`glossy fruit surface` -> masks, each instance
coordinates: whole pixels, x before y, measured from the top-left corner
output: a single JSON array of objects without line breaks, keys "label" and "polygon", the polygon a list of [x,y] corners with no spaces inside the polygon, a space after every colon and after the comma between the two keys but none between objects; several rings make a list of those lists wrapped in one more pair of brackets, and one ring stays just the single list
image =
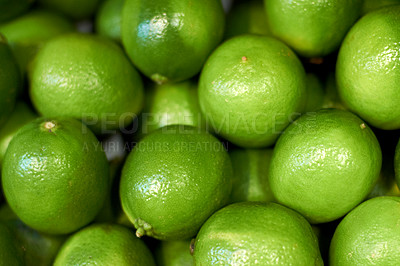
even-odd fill
[{"label": "glossy fruit surface", "polygon": [[344,215],[357,205],[370,193],[378,179],[381,167],[382,156],[379,144],[372,130],[360,119],[350,112],[333,109],[322,109],[322,110],[302,116],[287,128],[276,144],[270,167],[270,183],[271,189],[277,201],[301,213],[312,223],[322,223],[332,221]]},{"label": "glossy fruit surface", "polygon": [[305,101],[305,74],[302,64],[292,50],[283,43],[270,37],[253,35],[243,35],[228,40],[216,49],[207,61],[202,71],[199,83],[199,98],[201,109],[213,127],[216,133],[237,145],[248,148],[265,147],[274,144],[280,133],[290,122],[296,118],[303,109]]},{"label": "glossy fruit surface", "polygon": [[209,0],[190,0],[186,1],[176,0],[126,0],[122,15],[122,38],[125,49],[132,61],[142,73],[157,83],[161,83],[183,81],[199,73],[205,61],[214,48],[218,45],[223,36],[224,26],[224,14],[221,1]]}]

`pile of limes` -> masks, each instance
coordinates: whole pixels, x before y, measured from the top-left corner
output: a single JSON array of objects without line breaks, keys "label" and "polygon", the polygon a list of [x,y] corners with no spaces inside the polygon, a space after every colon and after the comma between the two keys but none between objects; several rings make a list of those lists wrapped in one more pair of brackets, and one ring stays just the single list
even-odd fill
[{"label": "pile of limes", "polygon": [[400,265],[400,53],[400,0],[55,0],[0,0],[0,266],[37,265],[176,265]]}]

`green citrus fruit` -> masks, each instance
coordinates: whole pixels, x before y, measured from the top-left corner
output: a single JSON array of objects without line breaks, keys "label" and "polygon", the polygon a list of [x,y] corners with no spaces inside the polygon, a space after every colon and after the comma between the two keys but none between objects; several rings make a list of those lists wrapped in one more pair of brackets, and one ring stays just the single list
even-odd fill
[{"label": "green citrus fruit", "polygon": [[148,133],[167,125],[186,125],[205,128],[205,120],[202,116],[198,101],[198,95],[197,84],[191,81],[185,81],[185,82],[170,84],[156,85],[146,90],[146,102],[142,116],[142,133]]},{"label": "green citrus fruit", "polygon": [[157,83],[174,82],[185,80],[199,73],[205,61],[211,52],[219,43],[223,37],[224,23],[224,13],[221,1],[209,0],[191,0],[187,1],[175,0],[126,0],[122,15],[122,38],[125,49],[132,61],[140,71]]},{"label": "green citrus fruit", "polygon": [[225,39],[231,38],[231,37],[244,34],[249,34],[270,35],[269,27],[267,21],[263,0],[251,0],[249,1],[243,1],[236,4],[236,1],[232,8],[227,15],[226,21],[225,32]]},{"label": "green citrus fruit", "polygon": [[57,14],[44,10],[35,10],[8,22],[0,25],[0,31],[8,40],[20,67],[20,69],[24,74],[30,63],[38,51],[44,44],[47,41],[57,36],[74,30],[73,24],[63,17]]},{"label": "green citrus fruit", "polygon": [[6,123],[0,129],[0,170],[1,168],[2,162],[8,146],[11,140],[18,130],[24,125],[29,122],[33,120],[37,117],[33,112],[26,104],[22,102],[18,102],[16,105],[14,110],[9,117]]},{"label": "green citrus fruit", "polygon": [[19,247],[23,252],[22,256],[26,266],[32,265],[33,266],[43,266],[52,265],[53,262],[61,246],[65,240],[67,236],[49,235],[41,233],[27,226],[21,222],[8,205],[3,205],[0,209],[0,221],[4,222],[11,230],[15,239],[16,239]]},{"label": "green citrus fruit", "polygon": [[6,39],[0,34],[0,127],[2,127],[8,118],[11,113],[13,109],[15,104],[16,96],[17,91],[21,85],[21,79],[19,69],[16,61],[13,55],[12,51],[7,43]]},{"label": "green citrus fruit", "polygon": [[363,203],[350,212],[341,222],[336,230],[331,243],[330,252],[330,265],[334,266],[339,265],[398,265],[400,258],[399,248],[400,244],[400,232],[399,228],[400,214],[400,197],[378,197],[367,201]]},{"label": "green citrus fruit", "polygon": [[20,15],[29,9],[29,8],[35,0],[0,0],[0,22],[6,21],[11,19]]},{"label": "green citrus fruit", "polygon": [[220,210],[211,216],[202,227],[196,238],[194,249],[194,254],[195,264],[200,266],[205,265],[274,265],[278,264],[285,265],[323,265],[320,253],[318,247],[318,241],[312,230],[310,224],[299,214],[283,206],[273,203],[242,202],[230,205]]},{"label": "green citrus fruit", "polygon": [[84,265],[116,265],[120,266],[129,265],[137,265],[150,266],[155,264],[151,253],[143,241],[135,237],[134,233],[128,229],[120,225],[104,224],[95,224],[85,228],[71,236],[63,245],[54,263],[55,266]]},{"label": "green citrus fruit", "polygon": [[314,74],[309,72],[306,76],[306,103],[304,108],[304,112],[310,112],[315,111],[321,108],[323,105],[325,94],[322,83],[318,77]]},{"label": "green citrus fruit", "polygon": [[3,162],[2,173],[2,183],[5,196],[11,208],[25,224],[41,232],[53,234],[66,234],[76,230],[92,221],[103,205],[109,185],[109,168],[105,155],[93,133],[81,123],[72,119],[53,119],[39,118],[23,126],[12,139],[9,145]]},{"label": "green citrus fruit", "polygon": [[231,202],[252,201],[273,201],[273,196],[270,189],[268,177],[270,161],[272,156],[272,149],[235,149],[229,153],[232,162],[233,170]]},{"label": "green citrus fruit", "polygon": [[363,3],[362,10],[362,14],[365,14],[372,11],[385,7],[393,5],[400,4],[400,0],[378,0],[380,1],[374,0],[364,0]]},{"label": "green citrus fruit", "polygon": [[122,11],[125,0],[105,0],[98,9],[96,17],[95,26],[96,30],[98,34],[109,38],[121,43],[121,25]]},{"label": "green citrus fruit", "polygon": [[119,47],[110,41],[98,36],[79,34],[68,34],[50,40],[40,51],[33,62],[30,77],[30,92],[33,103],[37,110],[44,116],[66,116],[81,119],[97,133],[107,133],[107,130],[120,128],[127,123],[131,122],[136,114],[142,109],[143,91],[141,78]]},{"label": "green citrus fruit", "polygon": [[370,13],[360,19],[352,28],[343,42],[339,52],[336,69],[339,94],[346,105],[353,111],[370,124],[377,128],[386,129],[400,129],[400,95],[398,87],[400,76],[400,5],[381,9]]},{"label": "green citrus fruit", "polygon": [[214,51],[207,61],[201,74],[199,86],[199,98],[201,109],[218,134],[237,145],[249,148],[273,145],[280,133],[298,113],[303,110],[305,95],[305,74],[303,66],[292,50],[283,43],[270,37],[253,35],[243,35],[228,40]]},{"label": "green citrus fruit", "polygon": [[161,241],[161,242],[156,251],[155,256],[157,261],[157,265],[162,266],[193,266],[194,264],[193,258],[190,252],[190,248],[191,240],[183,240],[181,241]]},{"label": "green citrus fruit", "polygon": [[83,1],[79,0],[37,0],[41,5],[48,8],[62,13],[74,19],[81,19],[88,18],[94,14],[97,9],[98,5],[102,0],[87,0]]},{"label": "green citrus fruit", "polygon": [[120,194],[123,209],[137,230],[137,236],[147,235],[162,240],[182,240],[187,239],[195,235],[202,224],[211,214],[227,203],[231,189],[232,166],[228,155],[222,144],[213,136],[196,128],[188,126],[166,126],[144,137],[129,155],[123,169],[120,186]]},{"label": "green citrus fruit", "polygon": [[378,179],[381,166],[382,157],[379,144],[372,130],[360,119],[355,115],[349,112],[335,109],[324,109],[302,116],[286,129],[284,133],[279,139],[275,147],[270,166],[270,183],[271,189],[277,201],[301,213],[312,223],[320,223],[332,221],[344,215],[357,205],[370,193]]},{"label": "green citrus fruit", "polygon": [[338,48],[341,42],[349,29],[358,18],[361,11],[362,0],[326,0],[322,1],[308,0],[297,1],[287,0],[264,0],[268,21],[272,34],[286,43],[291,47],[299,54],[306,57],[320,57],[329,54]]},{"label": "green citrus fruit", "polygon": [[16,266],[20,266],[25,265],[22,256],[22,250],[19,249],[18,244],[11,230],[4,224],[0,222],[0,265],[5,266],[9,265]]}]

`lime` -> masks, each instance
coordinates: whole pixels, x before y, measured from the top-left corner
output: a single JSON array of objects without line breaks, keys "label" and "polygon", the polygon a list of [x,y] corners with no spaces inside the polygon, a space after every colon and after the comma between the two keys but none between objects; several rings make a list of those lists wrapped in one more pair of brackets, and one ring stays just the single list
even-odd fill
[{"label": "lime", "polygon": [[0,34],[0,127],[2,127],[8,118],[13,109],[15,104],[16,96],[17,91],[21,85],[21,79],[17,63],[7,42],[5,38]]},{"label": "lime", "polygon": [[65,236],[51,235],[44,234],[30,228],[21,222],[18,218],[12,211],[8,205],[3,205],[0,209],[0,221],[2,221],[11,229],[13,236],[17,241],[19,248],[23,251],[22,258],[24,259],[25,265],[42,266],[52,265],[53,262],[61,246],[66,238]]},{"label": "lime", "polygon": [[274,265],[278,264],[285,265],[323,265],[320,253],[318,247],[318,241],[312,230],[310,224],[299,214],[283,206],[273,203],[242,202],[230,205],[220,210],[211,216],[202,227],[196,239],[194,250],[195,265]]},{"label": "lime", "polygon": [[38,51],[44,44],[48,40],[62,34],[73,31],[74,27],[71,22],[59,15],[45,10],[35,10],[8,22],[0,25],[0,31],[8,40],[20,67],[20,70],[25,74],[29,64],[32,60]]},{"label": "lime", "polygon": [[162,266],[193,266],[194,264],[193,258],[190,252],[190,248],[191,240],[183,240],[181,241],[162,241],[158,247],[155,254],[157,262],[157,265]]},{"label": "lime", "polygon": [[35,0],[0,0],[0,22],[6,21],[11,19],[20,15],[29,9],[29,8]]},{"label": "lime", "polygon": [[4,266],[8,265],[17,266],[24,265],[24,263],[21,254],[22,256],[22,250],[19,249],[18,244],[12,233],[12,232],[7,226],[0,222],[0,265],[4,265]]},{"label": "lime", "polygon": [[215,50],[206,63],[201,74],[199,86],[199,100],[202,111],[218,134],[237,145],[248,148],[268,146],[273,145],[280,133],[303,109],[305,94],[305,74],[303,66],[295,54],[283,43],[270,37],[253,35],[242,35],[228,40]]},{"label": "lime", "polygon": [[40,51],[33,62],[30,77],[31,86],[30,91],[33,104],[40,113],[45,116],[66,116],[81,119],[97,133],[109,133],[114,129],[121,128],[132,121],[135,116],[142,108],[143,94],[142,82],[140,77],[120,48],[113,42],[97,36],[80,34],[68,34],[50,40]]},{"label": "lime", "polygon": [[166,126],[144,137],[129,155],[123,168],[120,186],[120,195],[123,209],[137,230],[137,236],[147,235],[162,240],[182,240],[187,239],[195,235],[202,224],[211,214],[227,203],[231,189],[232,166],[228,155],[222,144],[213,136],[196,128],[188,126]]},{"label": "lime", "polygon": [[30,108],[26,104],[22,102],[18,102],[15,107],[14,111],[12,113],[9,117],[6,123],[0,129],[0,170],[1,168],[2,162],[8,146],[11,140],[16,133],[22,126],[36,118],[36,116]]},{"label": "lime", "polygon": [[186,81],[180,83],[157,85],[151,87],[146,90],[146,102],[142,117],[142,133],[148,133],[167,125],[186,125],[205,128],[205,120],[202,115],[198,101],[198,95],[197,84],[191,81]]},{"label": "lime", "polygon": [[370,124],[375,127],[387,130],[396,129],[400,129],[400,96],[398,85],[400,78],[400,5],[385,8],[369,13],[360,19],[352,28],[343,42],[339,53],[336,67],[337,79],[339,93],[342,99],[347,106]]},{"label": "lime", "polygon": [[102,0],[84,0],[86,1],[78,0],[38,0],[39,3],[45,7],[49,8],[62,13],[74,19],[81,19],[88,18],[94,14],[96,10],[98,5]]},{"label": "lime", "polygon": [[183,81],[199,73],[205,61],[211,52],[219,43],[223,37],[224,25],[224,13],[221,1],[211,0],[192,0],[188,1],[174,0],[126,0],[122,15],[122,38],[124,47],[133,63],[148,77],[158,83]]},{"label": "lime", "polygon": [[336,230],[331,243],[330,252],[330,265],[398,265],[400,258],[399,248],[400,244],[400,232],[399,228],[400,216],[400,197],[377,197],[369,200],[363,203],[350,212],[341,222]]},{"label": "lime", "polygon": [[134,233],[128,229],[122,226],[110,224],[95,224],[85,228],[71,236],[63,245],[55,261],[54,266],[85,265],[116,265],[120,266],[129,265],[141,265],[146,266],[155,265],[151,252],[143,242],[143,241],[135,237]]},{"label": "lime", "polygon": [[270,189],[268,177],[270,161],[272,156],[272,149],[235,149],[229,153],[232,162],[233,170],[231,201],[233,202],[250,201],[273,201],[273,196]]},{"label": "lime", "polygon": [[121,24],[122,10],[125,0],[105,0],[98,9],[96,17],[95,26],[96,30],[98,34],[109,38],[121,43]]},{"label": "lime", "polygon": [[53,234],[66,234],[76,230],[92,221],[103,205],[109,184],[109,170],[107,161],[103,151],[99,148],[99,144],[95,136],[81,123],[72,119],[53,119],[39,118],[23,126],[12,139],[9,145],[3,162],[2,175],[2,182],[5,196],[11,208],[25,224],[41,232]]},{"label": "lime", "polygon": [[325,96],[325,92],[323,88],[323,85],[318,76],[312,73],[307,73],[306,78],[306,102],[304,110],[304,112],[310,112],[315,111],[322,108],[324,100]]},{"label": "lime", "polygon": [[270,35],[270,31],[268,26],[264,4],[263,0],[251,0],[247,1],[243,1],[238,3],[235,2],[232,8],[227,15],[226,20],[225,35],[225,39],[231,38],[231,37],[244,34],[249,34]]},{"label": "lime", "polygon": [[297,1],[287,0],[264,0],[268,21],[272,34],[286,43],[291,47],[299,54],[306,57],[321,57],[331,53],[339,47],[341,42],[349,29],[359,17],[361,10],[362,0],[326,0],[322,1],[308,0]]},{"label": "lime", "polygon": [[362,10],[362,14],[366,14],[367,13],[383,7],[386,7],[392,5],[400,4],[400,0],[378,0],[380,1],[374,0],[364,0],[363,3]]},{"label": "lime", "polygon": [[270,183],[271,189],[277,201],[301,213],[312,223],[322,223],[332,221],[344,215],[357,205],[370,193],[378,179],[381,166],[382,157],[379,144],[372,130],[360,119],[355,115],[349,112],[335,109],[324,109],[302,116],[286,129],[284,133],[279,139],[275,147],[270,166]]}]

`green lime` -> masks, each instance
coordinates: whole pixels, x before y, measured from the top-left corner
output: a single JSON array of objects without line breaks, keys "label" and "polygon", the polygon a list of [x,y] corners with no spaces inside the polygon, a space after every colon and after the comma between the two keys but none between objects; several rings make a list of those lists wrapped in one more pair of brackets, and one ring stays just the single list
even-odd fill
[{"label": "green lime", "polygon": [[343,42],[339,53],[336,68],[336,75],[339,93],[344,103],[353,111],[370,124],[375,127],[387,130],[400,129],[400,95],[398,87],[400,76],[400,69],[399,65],[400,57],[400,5],[381,9],[370,13],[360,19],[352,28]]},{"label": "green lime", "polygon": [[322,223],[332,221],[343,216],[362,201],[371,191],[378,179],[381,166],[382,156],[379,144],[372,130],[360,119],[355,115],[349,112],[335,109],[322,109],[302,116],[287,128],[275,146],[270,166],[270,184],[272,192],[278,202],[295,210],[302,214],[312,223]]},{"label": "green lime", "polygon": [[233,170],[231,202],[252,201],[262,201],[267,202],[273,200],[273,195],[270,189],[268,177],[269,173],[269,167],[272,155],[272,149],[235,149],[229,153],[232,162]]},{"label": "green lime", "polygon": [[22,256],[22,250],[19,249],[18,244],[12,233],[12,231],[4,224],[0,222],[0,265],[8,266],[9,265],[16,266],[20,266],[25,265]]},{"label": "green lime", "polygon": [[64,234],[72,232],[78,229],[92,221],[103,205],[109,185],[109,167],[103,151],[99,146],[97,139],[89,129],[81,123],[72,119],[53,119],[39,118],[23,126],[12,139],[8,147],[2,166],[2,182],[5,196],[11,208],[25,224],[41,232],[53,234]]},{"label": "green lime", "polygon": [[68,34],[50,40],[40,51],[33,62],[30,77],[30,92],[33,103],[37,110],[44,116],[65,116],[83,120],[92,129],[97,133],[108,133],[114,129],[121,128],[132,121],[135,115],[142,109],[143,91],[141,78],[119,47],[111,41],[98,36],[79,34]]},{"label": "green lime", "polygon": [[146,134],[164,126],[171,125],[187,125],[196,127],[205,128],[205,120],[202,115],[198,101],[198,93],[197,84],[191,81],[184,81],[186,82],[159,85],[155,85],[146,90],[146,102],[142,116],[142,133]]},{"label": "green lime", "polygon": [[0,25],[0,31],[8,40],[21,69],[24,75],[30,63],[38,51],[44,44],[48,40],[62,34],[73,31],[74,27],[71,22],[59,15],[45,10],[35,10],[8,22]]},{"label": "green lime", "polygon": [[192,0],[188,1],[174,0],[126,0],[122,15],[122,38],[125,49],[132,61],[140,71],[157,83],[175,82],[185,80],[199,73],[205,61],[211,52],[219,43],[223,37],[224,25],[224,13],[221,1],[211,0]]},{"label": "green lime", "polygon": [[269,146],[274,144],[280,133],[303,109],[306,91],[305,74],[303,66],[292,50],[283,43],[270,37],[253,35],[242,35],[228,40],[216,49],[207,61],[201,74],[199,86],[199,100],[202,111],[218,134],[237,145],[248,148]]},{"label": "green lime", "polygon": [[139,265],[148,266],[155,265],[154,260],[150,251],[141,239],[136,238],[133,232],[123,226],[110,224],[95,224],[81,230],[70,237],[63,245],[54,263],[54,266],[93,265],[116,265],[120,266],[129,265]]},{"label": "green lime", "polygon": [[29,122],[33,120],[37,117],[34,113],[26,104],[22,102],[18,102],[16,105],[14,110],[9,117],[6,123],[0,129],[0,170],[1,168],[2,162],[8,146],[11,140],[18,130],[24,125]]},{"label": "green lime", "polygon": [[283,265],[323,265],[318,245],[318,241],[309,223],[299,214],[283,206],[273,203],[242,202],[230,205],[220,210],[211,216],[202,227],[197,236],[194,248],[194,253],[195,265],[274,265],[278,264]]},{"label": "green lime", "polygon": [[393,5],[400,4],[400,0],[364,0],[363,3],[362,10],[362,14],[365,14],[369,12],[374,11],[381,8]]},{"label": "green lime", "polygon": [[155,256],[157,261],[157,265],[162,266],[193,266],[194,264],[193,258],[190,252],[190,248],[191,242],[190,240],[183,240],[181,241],[161,241],[161,242],[156,251]]},{"label": "green lime", "polygon": [[6,39],[0,34],[0,127],[2,127],[8,118],[12,111],[14,107],[16,98],[17,91],[22,84],[18,66],[11,49],[7,43]]},{"label": "green lime", "polygon": [[95,26],[96,30],[98,34],[109,38],[121,43],[121,25],[122,11],[125,0],[105,0],[98,9],[96,17]]},{"label": "green lime", "polygon": [[310,112],[315,111],[322,108],[325,96],[325,92],[323,88],[323,85],[318,76],[312,73],[308,73],[306,76],[306,102],[304,110],[304,112]]},{"label": "green lime", "polygon": [[297,1],[289,0],[264,0],[268,21],[272,34],[286,43],[291,47],[299,54],[306,57],[321,57],[330,54],[339,47],[347,32],[358,18],[361,11],[362,0],[326,0],[322,1],[308,0]]},{"label": "green lime", "polygon": [[183,240],[194,236],[202,224],[210,215],[228,202],[231,186],[232,166],[228,155],[223,145],[212,135],[190,126],[166,126],[144,137],[135,147],[128,157],[123,169],[120,186],[120,195],[123,209],[137,230],[137,236],[147,235],[162,240]]},{"label": "green lime", "polygon": [[18,16],[27,11],[32,4],[35,0],[0,0],[0,22],[6,21]]},{"label": "green lime", "polygon": [[399,248],[400,244],[400,232],[399,228],[400,214],[400,197],[377,197],[369,200],[363,203],[350,212],[341,222],[336,230],[331,243],[330,252],[330,265],[334,266],[339,265],[398,265],[400,258]]},{"label": "green lime", "polygon": [[270,31],[268,26],[264,4],[263,0],[251,0],[247,1],[243,1],[238,3],[234,3],[232,8],[227,15],[226,19],[225,34],[225,40],[238,35],[249,34],[270,35]]},{"label": "green lime", "polygon": [[98,5],[102,0],[83,0],[85,1],[79,0],[38,0],[39,4],[50,9],[60,12],[72,18],[77,20],[91,17],[97,9]]},{"label": "green lime", "polygon": [[0,221],[4,222],[11,230],[15,239],[16,239],[19,247],[23,252],[23,258],[26,266],[32,265],[33,266],[51,266],[61,246],[65,240],[66,236],[49,235],[41,233],[35,230],[30,228],[21,222],[8,205],[3,205],[0,209]]}]

